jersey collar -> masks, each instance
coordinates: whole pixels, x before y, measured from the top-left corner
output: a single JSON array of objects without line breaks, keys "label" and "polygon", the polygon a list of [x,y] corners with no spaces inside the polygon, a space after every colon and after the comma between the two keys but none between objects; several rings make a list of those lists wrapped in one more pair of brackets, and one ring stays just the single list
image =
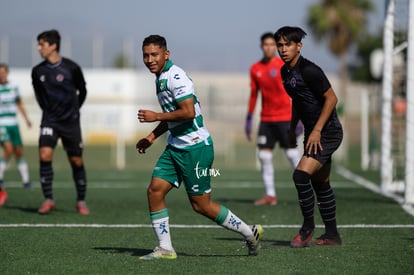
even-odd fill
[{"label": "jersey collar", "polygon": [[170,60],[168,60],[163,70],[163,72],[166,72],[167,71],[174,65],[172,61]]}]

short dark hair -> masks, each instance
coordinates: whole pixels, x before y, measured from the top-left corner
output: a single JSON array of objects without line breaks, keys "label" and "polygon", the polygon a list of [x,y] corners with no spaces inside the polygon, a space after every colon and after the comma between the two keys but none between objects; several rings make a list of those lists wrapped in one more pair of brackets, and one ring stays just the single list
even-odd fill
[{"label": "short dark hair", "polygon": [[40,41],[41,39],[47,42],[51,45],[56,44],[56,49],[59,53],[60,47],[60,45],[61,37],[58,31],[54,29],[46,31],[45,31],[41,33],[37,36],[37,41]]},{"label": "short dark hair", "polygon": [[275,39],[273,33],[269,32],[267,32],[263,34],[262,35],[260,39],[262,45],[263,44],[265,40],[271,38],[271,39]]},{"label": "short dark hair", "polygon": [[9,72],[9,68],[8,64],[4,63],[0,63],[0,68],[4,68],[7,72]]},{"label": "short dark hair", "polygon": [[275,32],[274,37],[276,41],[280,40],[282,38],[286,39],[288,42],[292,41],[298,43],[302,41],[302,40],[307,34],[304,30],[298,27],[286,26],[280,28]]},{"label": "short dark hair", "polygon": [[167,49],[167,44],[166,40],[163,36],[159,35],[150,35],[143,40],[142,47],[147,46],[151,44],[157,45],[158,46],[164,49]]}]

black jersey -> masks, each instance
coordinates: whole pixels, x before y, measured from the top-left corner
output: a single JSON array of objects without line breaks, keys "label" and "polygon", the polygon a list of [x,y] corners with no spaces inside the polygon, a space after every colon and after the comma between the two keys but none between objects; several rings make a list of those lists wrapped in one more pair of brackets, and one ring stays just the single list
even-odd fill
[{"label": "black jersey", "polygon": [[[325,101],[323,94],[331,87],[330,83],[322,69],[315,64],[301,56],[293,69],[285,65],[281,68],[281,73],[285,89],[292,99],[293,107],[300,119],[303,123],[305,128],[305,136],[309,135],[319,118]],[[335,108],[334,110],[326,123],[322,131],[326,129],[337,129],[342,127],[340,123]]]},{"label": "black jersey", "polygon": [[42,119],[42,125],[49,124],[67,122],[71,122],[79,119],[79,109],[85,101],[86,95],[86,85],[83,74],[80,67],[69,59],[63,58],[56,64],[51,64],[46,61],[42,62],[33,68],[32,73],[32,82],[34,89],[36,98],[39,105],[43,112]]}]

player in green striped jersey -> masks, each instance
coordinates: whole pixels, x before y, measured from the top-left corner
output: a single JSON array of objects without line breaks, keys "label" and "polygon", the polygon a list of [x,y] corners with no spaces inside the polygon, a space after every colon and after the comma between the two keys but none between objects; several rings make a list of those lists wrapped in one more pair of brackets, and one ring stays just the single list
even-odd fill
[{"label": "player in green striped jersey", "polygon": [[3,150],[3,155],[0,159],[0,205],[3,205],[7,199],[7,193],[3,189],[3,181],[4,173],[7,167],[7,164],[13,154],[15,156],[18,169],[21,175],[24,188],[29,188],[31,187],[29,179],[28,165],[23,156],[22,141],[17,121],[17,111],[19,110],[23,116],[29,129],[31,124],[20,97],[18,87],[8,81],[8,77],[9,69],[7,64],[0,64],[0,140]]},{"label": "player in green striped jersey", "polygon": [[147,191],[151,220],[153,229],[159,241],[159,245],[153,252],[140,258],[145,260],[160,259],[176,259],[177,255],[171,243],[168,211],[164,196],[175,187],[177,188],[183,183],[194,211],[209,218],[223,227],[241,234],[245,238],[249,251],[249,255],[258,255],[259,241],[263,230],[260,225],[249,226],[224,206],[212,201],[210,195],[211,190],[210,181],[212,170],[212,163],[214,158],[213,141],[205,125],[198,100],[195,94],[192,81],[181,68],[173,64],[169,58],[170,54],[164,37],[157,35],[152,35],[144,39],[142,48],[143,54],[143,61],[149,70],[156,75],[156,91],[158,100],[163,112],[159,113],[149,110],[138,110],[138,118],[141,123],[159,121],[158,125],[147,137],[140,140],[137,144],[137,151],[142,154],[162,134],[169,131],[168,144],[158,161],[152,175],[152,179]]}]

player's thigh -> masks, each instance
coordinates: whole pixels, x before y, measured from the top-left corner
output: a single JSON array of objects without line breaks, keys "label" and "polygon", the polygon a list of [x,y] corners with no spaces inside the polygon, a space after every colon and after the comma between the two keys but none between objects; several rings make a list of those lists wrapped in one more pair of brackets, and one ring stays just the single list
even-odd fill
[{"label": "player's thigh", "polygon": [[62,144],[69,158],[69,159],[73,159],[75,161],[82,157],[83,149],[83,145],[81,131],[80,123],[73,123],[73,124],[62,127],[61,128],[59,132],[61,140],[62,140]]},{"label": "player's thigh", "polygon": [[313,174],[311,178],[312,182],[320,183],[324,182],[328,182],[329,180],[331,169],[331,162],[327,162],[317,171]]},{"label": "player's thigh", "polygon": [[23,144],[19,128],[18,124],[13,126],[9,126],[9,129],[10,137],[14,147],[19,147],[23,146]]},{"label": "player's thigh", "polygon": [[212,165],[214,158],[214,149],[212,145],[207,145],[196,149],[188,151],[182,153],[177,161],[178,168],[182,177],[186,190],[186,191],[189,196],[198,195],[211,192],[211,177],[213,172]]},{"label": "player's thigh", "polygon": [[258,136],[257,141],[257,145],[259,149],[266,148],[273,149],[277,140],[275,134],[274,123],[272,122],[261,122],[259,126]]},{"label": "player's thigh", "polygon": [[304,156],[303,156],[299,162],[299,163],[296,168],[296,170],[299,170],[308,173],[309,175],[313,175],[314,174],[319,170],[321,169],[322,165],[318,160],[312,157]]}]

